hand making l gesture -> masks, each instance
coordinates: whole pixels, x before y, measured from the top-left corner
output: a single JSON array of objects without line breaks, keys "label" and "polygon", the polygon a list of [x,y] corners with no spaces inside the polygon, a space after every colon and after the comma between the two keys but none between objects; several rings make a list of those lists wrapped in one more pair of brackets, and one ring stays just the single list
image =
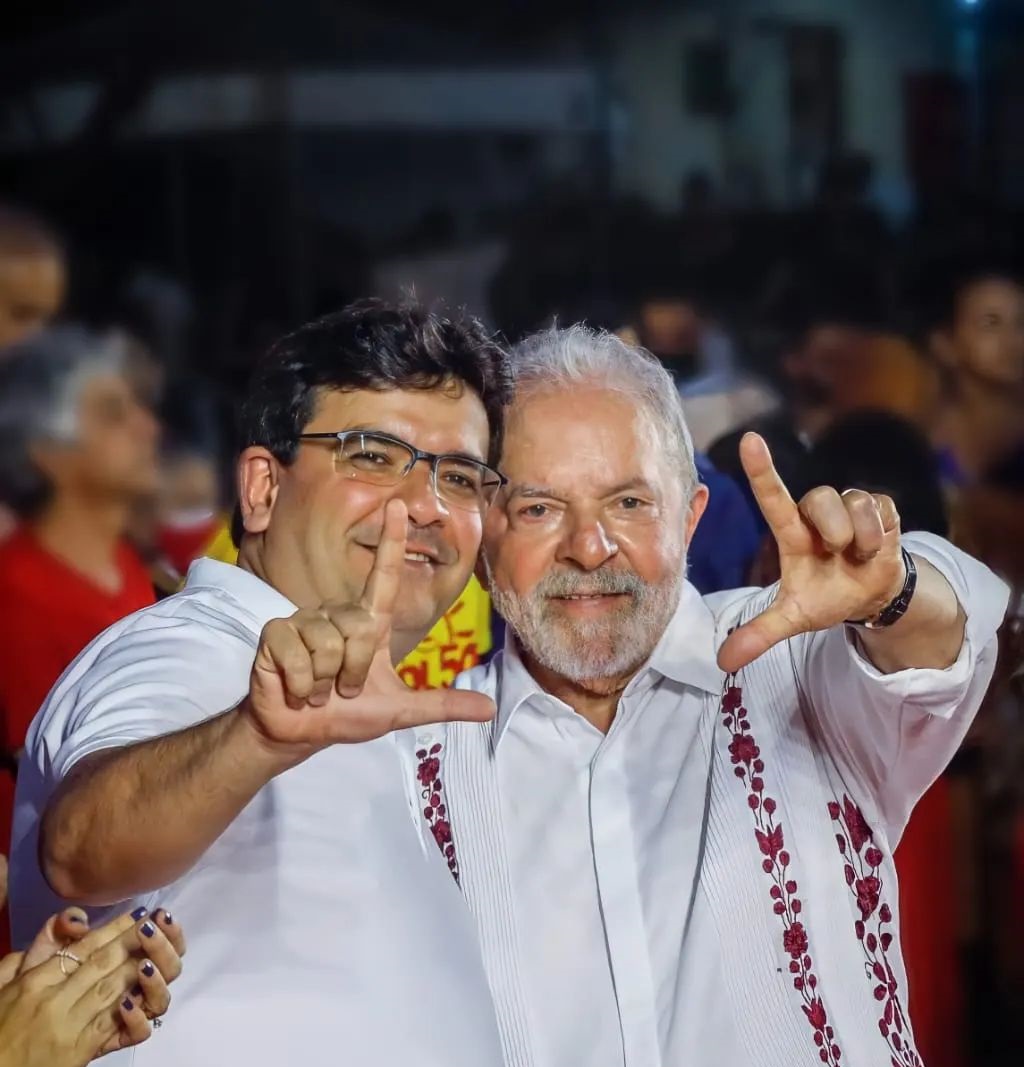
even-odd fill
[{"label": "hand making l gesture", "polygon": [[407,536],[407,512],[401,501],[393,500],[386,505],[382,534],[361,599],[355,604],[324,604],[320,608],[300,610],[289,618],[272,620],[263,630],[250,679],[248,709],[260,731],[274,743],[320,748],[331,744],[368,741],[398,729],[451,720],[487,721],[495,714],[492,700],[480,693],[442,689],[417,691],[408,688],[396,674],[391,660],[390,645],[393,613],[400,593]]},{"label": "hand making l gesture", "polygon": [[761,437],[752,433],[745,435],[740,444],[740,459],[753,492],[778,547],[782,577],[776,598],[764,612],[737,629],[725,640],[718,653],[719,666],[730,674],[747,665],[776,644],[803,633],[827,629],[844,621],[867,619],[879,614],[900,592],[906,577],[900,542],[900,518],[891,498],[853,489],[841,494],[829,487],[816,487],[795,503],[774,466],[767,445]]}]

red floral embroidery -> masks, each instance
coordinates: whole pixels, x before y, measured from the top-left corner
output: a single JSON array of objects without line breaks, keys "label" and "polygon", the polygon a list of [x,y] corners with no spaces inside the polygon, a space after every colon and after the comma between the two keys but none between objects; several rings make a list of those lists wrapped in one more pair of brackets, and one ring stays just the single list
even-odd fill
[{"label": "red floral embroidery", "polygon": [[859,808],[848,796],[844,795],[842,807],[834,801],[828,804],[829,815],[840,832],[836,834],[837,847],[844,858],[844,875],[854,894],[862,918],[855,923],[855,932],[865,957],[865,975],[873,984],[874,998],[884,1006],[877,1025],[888,1045],[892,1067],[922,1067],[921,1061],[908,1036],[909,1027],[894,975],[886,955],[894,937],[889,928],[893,918],[890,906],[881,899],[882,883],[878,872],[883,859],[882,853],[873,843],[873,833]]},{"label": "red floral embroidery", "polygon": [[810,1025],[820,1061],[833,1067],[838,1067],[842,1056],[821,995],[809,950],[808,932],[798,917],[802,911],[802,902],[797,895],[798,884],[789,871],[791,855],[786,851],[782,822],[775,822],[776,800],[764,794],[764,764],[754,737],[750,731],[747,711],[743,706],[742,689],[728,683],[721,702],[722,723],[731,734],[729,750],[734,773],[748,791],[747,800],[755,822],[755,837],[763,858],[762,869],[771,879],[770,893],[774,913],[780,917],[783,927],[782,945],[791,959],[789,969],[794,987],[802,999],[801,1007]]},{"label": "red floral embroidery", "polygon": [[441,743],[435,743],[428,749],[419,749],[416,753],[419,764],[417,771],[417,778],[422,788],[421,795],[426,803],[423,812],[434,838],[446,861],[455,881],[459,884],[459,872],[450,823],[447,817],[447,810],[443,800],[443,784],[440,778],[440,761],[438,756],[442,748]]}]

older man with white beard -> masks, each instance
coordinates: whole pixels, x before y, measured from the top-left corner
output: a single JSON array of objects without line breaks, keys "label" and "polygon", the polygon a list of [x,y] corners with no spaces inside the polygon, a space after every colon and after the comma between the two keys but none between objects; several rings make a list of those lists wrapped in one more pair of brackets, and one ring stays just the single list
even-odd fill
[{"label": "older man with white beard", "polygon": [[489,588],[510,629],[504,653],[456,683],[495,697],[494,723],[449,725],[417,734],[423,811],[475,916],[509,1067],[720,1067],[725,1064],[917,1067],[899,941],[893,850],[916,801],[956,751],[989,683],[1007,590],[986,568],[934,536],[903,534],[891,499],[817,488],[796,505],[777,474],[762,439],[750,434],[741,445],[744,469],[779,546],[782,579],[776,587],[702,597],[685,581],[686,547],[706,503],[671,379],[654,359],[611,336],[576,327],[533,336],[516,351],[516,394],[507,423],[502,468],[509,479],[486,522],[483,560]]}]

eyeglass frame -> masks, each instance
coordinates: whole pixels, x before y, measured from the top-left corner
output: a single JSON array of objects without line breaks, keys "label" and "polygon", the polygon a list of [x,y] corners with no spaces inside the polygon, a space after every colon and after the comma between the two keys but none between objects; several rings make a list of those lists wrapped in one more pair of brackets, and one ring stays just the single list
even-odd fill
[{"label": "eyeglass frame", "polygon": [[[430,465],[430,475],[432,488],[438,499],[450,503],[438,490],[437,472],[439,462],[446,459],[455,460],[476,464],[495,477],[497,481],[483,482],[484,486],[497,485],[494,494],[489,501],[483,501],[483,509],[490,507],[501,488],[508,484],[508,479],[499,471],[480,460],[462,453],[434,453],[420,449],[403,439],[382,431],[367,429],[351,429],[339,431],[326,431],[297,434],[297,441],[335,440],[342,447],[348,438],[356,436],[372,436],[402,447],[412,454],[412,459],[402,473],[397,481],[391,484],[398,485],[410,474],[418,462],[427,461]],[[363,484],[387,484],[366,480]],[[362,480],[354,477],[351,480]]]}]

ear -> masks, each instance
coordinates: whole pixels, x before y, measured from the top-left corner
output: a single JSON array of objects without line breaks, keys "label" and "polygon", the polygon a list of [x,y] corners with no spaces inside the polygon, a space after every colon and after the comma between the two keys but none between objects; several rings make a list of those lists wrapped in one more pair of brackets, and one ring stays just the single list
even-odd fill
[{"label": "ear", "polygon": [[238,498],[245,533],[261,534],[268,528],[280,486],[279,482],[281,464],[268,449],[258,446],[251,446],[243,451],[239,459],[237,469]]},{"label": "ear", "polygon": [[706,485],[698,484],[690,503],[686,521],[685,545],[688,549],[696,528],[707,506],[710,494]]}]

